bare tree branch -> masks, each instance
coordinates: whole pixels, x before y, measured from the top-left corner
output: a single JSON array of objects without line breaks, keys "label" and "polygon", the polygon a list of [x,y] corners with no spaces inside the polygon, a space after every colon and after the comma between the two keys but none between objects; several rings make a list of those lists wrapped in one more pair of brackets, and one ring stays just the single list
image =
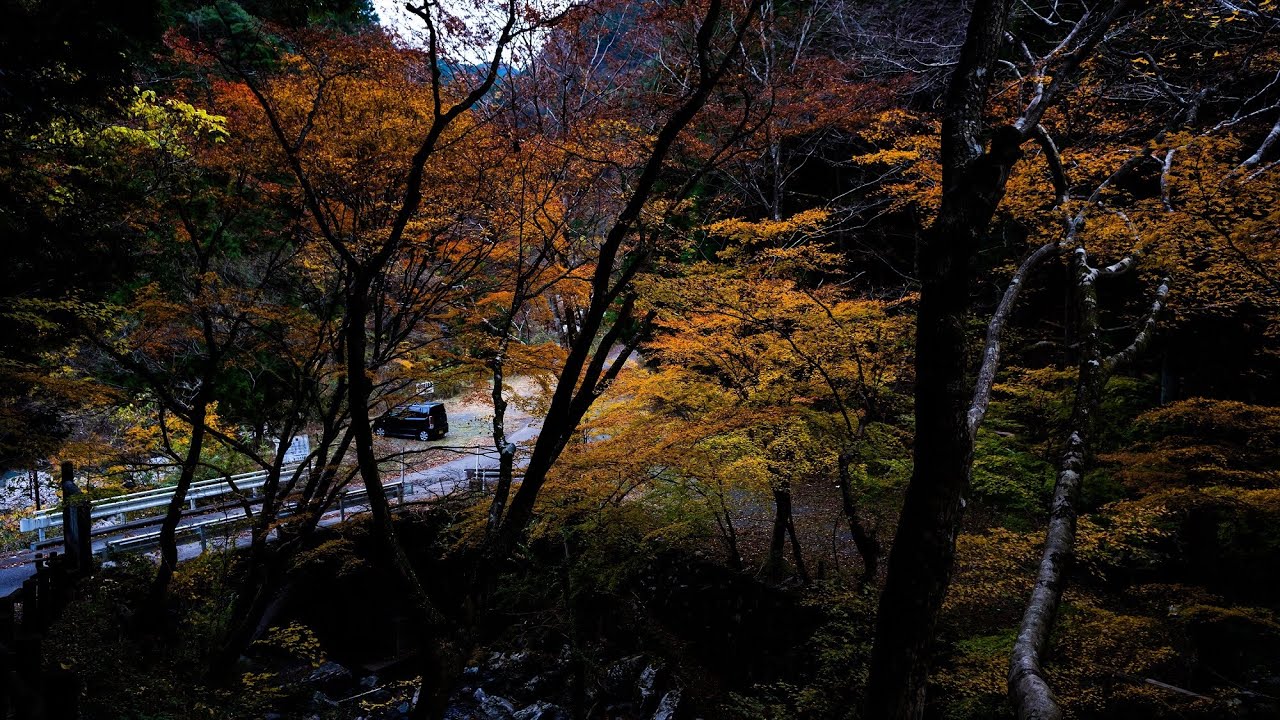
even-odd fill
[{"label": "bare tree branch", "polygon": [[1109,374],[1119,367],[1129,364],[1148,346],[1155,333],[1160,314],[1163,312],[1170,288],[1170,279],[1165,277],[1157,288],[1151,308],[1139,331],[1129,346],[1106,358],[1104,362],[1104,371]]},{"label": "bare tree branch", "polygon": [[1059,241],[1051,241],[1038,248],[1023,261],[1010,280],[1000,302],[989,323],[983,358],[975,384],[973,399],[967,414],[968,431],[971,438],[975,437],[989,404],[992,385],[999,365],[1001,333],[1029,273],[1044,259],[1060,249]]}]

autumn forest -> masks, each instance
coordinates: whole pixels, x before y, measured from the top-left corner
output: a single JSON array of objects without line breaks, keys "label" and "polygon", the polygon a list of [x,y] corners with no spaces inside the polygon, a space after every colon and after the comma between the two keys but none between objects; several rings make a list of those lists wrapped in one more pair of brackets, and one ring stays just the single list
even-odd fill
[{"label": "autumn forest", "polygon": [[409,0],[2,0],[0,29],[0,717],[22,720],[393,720],[1258,719],[1280,717],[1280,123],[1280,5],[1274,0]]}]

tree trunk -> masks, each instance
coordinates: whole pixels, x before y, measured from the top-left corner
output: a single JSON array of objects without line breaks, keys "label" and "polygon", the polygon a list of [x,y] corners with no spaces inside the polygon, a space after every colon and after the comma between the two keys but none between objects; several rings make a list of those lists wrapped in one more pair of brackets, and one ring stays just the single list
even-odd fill
[{"label": "tree trunk", "polygon": [[161,559],[151,590],[152,598],[157,601],[163,598],[178,562],[176,539],[176,530],[186,502],[186,495],[198,467],[206,431],[205,420],[209,403],[210,384],[207,377],[194,402],[190,416],[191,434],[189,447],[175,488],[162,523],[159,538]]},{"label": "tree trunk", "polygon": [[1076,505],[1079,493],[1092,418],[1101,400],[1102,388],[1105,382],[1098,326],[1097,296],[1094,281],[1095,273],[1088,268],[1082,251],[1072,255],[1073,284],[1076,325],[1075,334],[1079,339],[1079,369],[1069,435],[1060,463],[1051,508],[1049,528],[1036,582],[1026,609],[1012,653],[1008,680],[1010,696],[1021,720],[1062,720],[1063,714],[1055,696],[1044,677],[1039,658],[1047,643],[1061,597],[1067,571],[1074,556],[1074,539],[1077,517]]},{"label": "tree trunk", "polygon": [[369,313],[369,290],[372,278],[355,278],[347,296],[347,314],[345,331],[348,404],[358,467],[366,492],[375,534],[384,553],[409,586],[417,602],[430,613],[434,612],[422,584],[397,538],[391,520],[389,504],[382,486],[382,479],[373,445],[374,439],[370,422],[369,406],[372,384],[366,369],[367,342],[366,325]]},{"label": "tree trunk", "polygon": [[1034,587],[1027,605],[1011,655],[1008,677],[1009,696],[1020,720],[1062,720],[1064,713],[1044,675],[1041,658],[1047,646],[1066,582],[1066,575],[1074,558],[1078,501],[1094,418],[1101,403],[1106,383],[1117,364],[1133,359],[1148,343],[1168,289],[1167,281],[1160,285],[1151,314],[1131,345],[1113,356],[1104,358],[1098,320],[1098,303],[1095,283],[1100,273],[1089,267],[1083,249],[1079,249],[1071,256],[1075,278],[1077,334],[1080,345],[1080,359],[1069,436],[1059,465],[1044,548]]},{"label": "tree trunk", "polygon": [[375,454],[369,412],[372,383],[366,372],[367,343],[366,326],[370,311],[369,292],[373,278],[357,273],[348,289],[345,331],[348,404],[358,467],[366,490],[374,532],[382,552],[408,587],[410,594],[422,615],[421,637],[424,663],[417,717],[441,717],[447,703],[449,683],[456,673],[450,668],[457,660],[447,656],[445,645],[446,624],[430,599],[421,580],[396,535]]},{"label": "tree trunk", "polygon": [[875,536],[864,527],[858,515],[849,474],[850,457],[846,454],[841,454],[839,461],[838,485],[841,494],[842,510],[848,524],[851,538],[863,559],[864,570],[859,579],[859,584],[864,585],[874,580],[878,571],[881,548]]},{"label": "tree trunk", "polygon": [[513,477],[515,445],[507,440],[505,429],[505,412],[508,405],[503,392],[505,354],[508,344],[505,334],[500,343],[499,352],[491,364],[493,385],[492,394],[494,413],[492,424],[492,435],[495,449],[499,456],[499,473],[488,515],[486,526],[486,537],[492,538],[494,533],[498,530],[509,495]]},{"label": "tree trunk", "polygon": [[963,508],[961,497],[968,484],[973,448],[966,418],[972,389],[966,379],[968,338],[965,327],[969,306],[970,261],[1003,193],[1010,169],[1019,157],[1021,138],[1011,127],[997,130],[987,153],[982,151],[983,111],[1008,12],[1008,0],[979,0],[975,5],[960,59],[950,82],[942,134],[943,184],[939,216],[918,242],[917,263],[921,286],[917,320],[914,467],[889,559],[889,569],[880,602],[864,715],[879,720],[906,720],[922,716],[935,625],[951,575],[955,541]]},{"label": "tree trunk", "polygon": [[780,568],[783,564],[787,532],[790,523],[791,507],[791,501],[789,483],[782,481],[771,491],[776,509],[773,523],[767,564],[771,568]]},{"label": "tree trunk", "polygon": [[[786,529],[791,542],[791,546],[796,572],[802,583],[807,585],[811,583],[811,579],[804,561],[802,548],[797,535],[794,522],[794,516],[789,506],[786,521]],[[790,498],[790,492],[787,497]]]},{"label": "tree trunk", "polygon": [[796,575],[807,585],[811,580],[804,562],[802,549],[795,531],[791,485],[790,480],[780,479],[772,491],[775,507],[775,515],[772,530],[769,553],[766,565],[771,571],[780,569],[784,566],[787,541],[789,538]]},{"label": "tree trunk", "polygon": [[744,566],[738,544],[736,531],[731,514],[721,499],[721,509],[718,513],[717,522],[721,525],[722,535],[725,541],[728,558],[728,563],[731,569],[741,571]]}]

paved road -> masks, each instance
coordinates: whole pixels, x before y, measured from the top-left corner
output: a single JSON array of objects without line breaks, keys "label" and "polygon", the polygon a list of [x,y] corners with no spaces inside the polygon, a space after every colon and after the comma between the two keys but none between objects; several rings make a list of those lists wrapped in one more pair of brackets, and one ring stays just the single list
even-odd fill
[{"label": "paved road", "polygon": [[[384,482],[395,482],[402,479],[405,484],[405,500],[425,500],[446,495],[464,483],[467,469],[497,467],[497,458],[491,447],[460,449],[458,458],[426,470],[400,475],[391,472],[384,475]],[[23,552],[0,557],[0,596],[8,595],[21,586],[23,581],[34,574],[34,565],[24,561],[29,553]],[[248,531],[207,538],[208,546],[218,548],[249,541]],[[203,552],[203,546],[197,539],[178,545],[179,561],[197,556]],[[531,422],[507,436],[511,442],[519,443],[537,436],[539,428]],[[220,518],[243,517],[243,510],[237,508],[187,519],[184,523]],[[324,526],[334,525],[342,521],[344,513],[335,510],[325,515],[319,523]],[[93,541],[94,553],[104,552],[107,541],[123,537],[103,535]],[[347,507],[346,515],[361,512],[361,507]],[[431,444],[448,447],[446,441]],[[404,441],[420,447],[420,443]]]}]

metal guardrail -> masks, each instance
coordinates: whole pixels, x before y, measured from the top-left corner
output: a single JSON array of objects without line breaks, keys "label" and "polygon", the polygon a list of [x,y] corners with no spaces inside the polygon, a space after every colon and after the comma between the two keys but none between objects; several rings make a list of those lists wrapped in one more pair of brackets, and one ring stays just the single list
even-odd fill
[{"label": "metal guardrail", "polygon": [[[161,531],[157,531],[106,541],[102,550],[108,559],[112,558],[115,553],[123,551],[135,551],[144,550],[158,545]],[[227,526],[246,519],[243,515],[234,517],[216,518],[180,526],[175,530],[175,537],[185,537],[192,534],[197,534],[201,540],[202,552],[207,546],[206,531],[223,526]]]},{"label": "metal guardrail", "polygon": [[[501,476],[499,468],[480,468],[470,469],[465,470],[466,479],[470,490],[475,491],[487,491],[491,485],[496,485]],[[512,483],[520,483],[523,479],[523,474],[513,474]]]},{"label": "metal guardrail", "polygon": [[[175,536],[180,538],[197,535],[200,540],[202,551],[207,549],[208,535],[209,531],[234,525],[247,520],[245,515],[215,518],[178,526],[175,531]],[[158,546],[161,532],[158,530],[150,532],[106,541],[101,551],[110,559],[117,552],[143,551]],[[347,507],[358,505],[368,497],[367,489],[358,488],[345,491],[339,496],[337,504],[341,519],[345,520]],[[389,496],[395,495],[400,503],[404,502],[405,486],[403,482],[399,481],[383,485],[383,491]],[[281,509],[277,517],[284,517],[292,513],[295,507],[290,505]],[[235,542],[233,534],[231,542]]]},{"label": "metal guardrail", "polygon": [[[359,505],[368,498],[368,492],[366,488],[358,488],[344,491],[337,500],[337,508],[340,514],[340,520],[345,522],[347,506]],[[402,505],[404,501],[405,487],[403,480],[382,485],[383,493],[388,496],[395,494]]]},{"label": "metal guardrail", "polygon": [[[91,509],[90,520],[97,520],[136,511],[166,506],[170,503],[177,486],[169,486],[93,501]],[[236,492],[254,491],[265,485],[269,473],[265,470],[192,483],[188,488],[186,499],[193,509],[198,500],[220,497]],[[40,531],[60,523],[62,510],[57,507],[20,520],[20,528],[22,532]],[[298,465],[283,467],[281,476],[296,470]]]}]

